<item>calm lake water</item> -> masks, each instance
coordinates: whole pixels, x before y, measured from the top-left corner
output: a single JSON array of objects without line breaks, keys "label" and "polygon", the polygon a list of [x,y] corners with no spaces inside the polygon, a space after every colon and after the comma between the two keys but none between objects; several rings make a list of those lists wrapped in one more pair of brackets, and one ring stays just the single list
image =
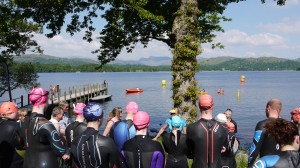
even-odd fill
[{"label": "calm lake water", "polygon": [[[248,145],[252,140],[255,125],[260,120],[265,119],[265,107],[268,100],[272,98],[277,98],[281,99],[283,103],[282,118],[290,119],[290,111],[296,107],[300,107],[299,99],[300,87],[300,72],[293,71],[267,72],[239,72],[224,71],[222,72],[200,72],[195,75],[198,82],[198,86],[205,89],[208,93],[212,95],[214,99],[215,105],[213,112],[214,116],[225,111],[225,109],[230,108],[233,110],[233,119],[238,123],[238,131],[237,135],[243,144]],[[51,84],[59,84],[62,90],[66,90],[70,87],[83,85],[101,83],[106,80],[109,87],[108,93],[112,95],[112,100],[102,104],[105,111],[105,119],[109,113],[115,106],[120,106],[124,109],[126,105],[129,101],[137,101],[140,110],[148,112],[151,118],[151,127],[160,128],[160,124],[163,124],[165,120],[169,115],[168,110],[172,108],[171,91],[171,81],[172,79],[171,72],[119,72],[111,73],[108,72],[104,73],[40,73],[39,81],[44,89],[48,89]],[[125,89],[139,87],[145,91],[139,94],[125,94]],[[21,90],[15,90],[13,93],[13,98],[19,97],[19,94],[27,94],[28,92]],[[240,75],[245,75],[246,81],[244,85],[240,85]],[[216,91],[219,87],[225,90],[224,95],[218,95]],[[165,88],[161,86],[161,80],[166,80],[167,84]],[[9,100],[7,94],[0,99],[1,100]],[[105,124],[104,122],[100,131],[102,131]],[[240,89],[240,97],[237,96]]]}]

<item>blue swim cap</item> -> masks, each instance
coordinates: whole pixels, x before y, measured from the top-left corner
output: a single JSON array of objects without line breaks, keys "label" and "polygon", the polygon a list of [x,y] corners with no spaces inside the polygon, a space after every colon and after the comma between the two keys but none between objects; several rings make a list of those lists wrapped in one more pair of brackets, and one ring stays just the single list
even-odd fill
[{"label": "blue swim cap", "polygon": [[83,115],[88,122],[91,121],[96,121],[103,117],[103,112],[102,108],[99,103],[93,102],[90,103],[86,106],[83,108]]},{"label": "blue swim cap", "polygon": [[178,116],[173,116],[171,120],[171,125],[169,125],[169,129],[172,130],[173,127],[178,128],[179,128],[180,132],[182,130],[183,126],[182,125],[181,118]]}]

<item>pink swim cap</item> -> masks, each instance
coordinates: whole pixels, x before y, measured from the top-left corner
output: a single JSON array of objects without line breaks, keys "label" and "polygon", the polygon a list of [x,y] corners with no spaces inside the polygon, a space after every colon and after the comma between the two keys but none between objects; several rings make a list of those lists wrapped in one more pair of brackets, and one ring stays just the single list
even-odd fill
[{"label": "pink swim cap", "polygon": [[86,105],[83,103],[77,103],[75,108],[74,111],[76,115],[83,115],[83,109]]},{"label": "pink swim cap", "polygon": [[142,111],[138,111],[133,118],[133,122],[135,126],[136,129],[139,130],[144,129],[149,127],[150,119],[149,114],[148,116],[147,112]]},{"label": "pink swim cap", "polygon": [[48,96],[49,92],[39,87],[35,87],[37,88],[32,89],[29,95],[29,99],[32,103],[33,106],[37,106],[41,105],[46,104],[48,100]]},{"label": "pink swim cap", "polygon": [[126,107],[126,113],[134,113],[134,114],[138,112],[138,106],[135,102],[131,101],[133,102],[129,102]]}]

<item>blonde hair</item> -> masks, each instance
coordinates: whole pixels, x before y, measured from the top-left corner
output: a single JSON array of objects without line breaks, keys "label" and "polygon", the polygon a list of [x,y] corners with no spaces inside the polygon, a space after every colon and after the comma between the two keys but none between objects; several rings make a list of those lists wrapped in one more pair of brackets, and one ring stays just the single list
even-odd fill
[{"label": "blonde hair", "polygon": [[28,110],[26,108],[22,108],[18,110],[18,114],[19,120],[24,121],[25,116],[28,114]]},{"label": "blonde hair", "polygon": [[120,117],[122,112],[122,108],[120,107],[116,107],[109,113],[106,124],[107,125],[109,121],[113,118],[117,116],[119,119]]},{"label": "blonde hair", "polygon": [[69,105],[68,102],[67,102],[64,100],[59,102],[59,107],[64,108],[64,107]]}]

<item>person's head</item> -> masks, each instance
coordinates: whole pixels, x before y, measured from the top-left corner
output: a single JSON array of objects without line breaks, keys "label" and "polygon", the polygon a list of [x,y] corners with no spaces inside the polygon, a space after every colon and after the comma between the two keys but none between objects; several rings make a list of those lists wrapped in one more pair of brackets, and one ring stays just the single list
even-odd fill
[{"label": "person's head", "polygon": [[22,108],[18,110],[18,114],[19,120],[24,121],[25,116],[28,114],[28,110],[26,108]]},{"label": "person's head", "polygon": [[169,111],[171,116],[172,117],[178,115],[178,108],[173,108]]},{"label": "person's head", "polygon": [[137,131],[138,130],[143,130],[148,128],[150,123],[150,118],[147,112],[142,111],[138,111],[133,118],[133,123]]},{"label": "person's head", "polygon": [[227,118],[226,118],[225,114],[221,113],[219,113],[214,119],[219,122],[222,123],[226,123],[227,122]]},{"label": "person's head", "polygon": [[64,116],[64,112],[62,108],[59,106],[57,106],[53,108],[52,113],[52,117],[56,119],[58,121],[62,120],[63,116]]},{"label": "person's head", "polygon": [[74,114],[75,112],[76,116],[83,116],[83,110],[86,105],[87,104],[81,103],[77,103],[74,109]]},{"label": "person's head", "polygon": [[61,107],[62,108],[64,112],[68,112],[69,108],[69,106],[68,102],[67,102],[64,100],[59,102],[59,107]]},{"label": "person's head", "polygon": [[232,115],[232,110],[230,108],[226,109],[227,110],[223,113],[225,114],[227,119],[231,119]]},{"label": "person's head", "polygon": [[293,122],[298,125],[299,123],[300,125],[300,108],[296,108],[292,110],[291,113],[291,117]]},{"label": "person's head", "polygon": [[202,95],[199,99],[198,101],[200,110],[201,112],[205,112],[212,111],[214,104],[214,102],[211,95],[205,94],[206,95]]},{"label": "person's head", "polygon": [[282,102],[278,99],[272,99],[268,101],[266,107],[266,115],[269,119],[269,117],[278,118],[280,117],[280,115],[282,108]]},{"label": "person's head", "polygon": [[0,107],[0,118],[7,118],[16,120],[18,115],[18,108],[16,104],[12,102],[4,102]]},{"label": "person's head", "polygon": [[174,115],[171,119],[171,125],[169,125],[169,129],[172,130],[173,129],[177,129],[181,131],[182,131],[183,126],[182,123],[181,118],[180,117],[175,115],[175,117]]},{"label": "person's head", "polygon": [[97,121],[99,122],[99,126],[101,125],[103,116],[104,113],[102,108],[100,104],[95,102],[90,102],[90,103],[86,105],[83,109],[83,115],[87,122],[90,123],[88,122],[93,122]]},{"label": "person's head", "polygon": [[232,122],[228,122],[226,123],[228,131],[234,133],[235,131],[235,126]]},{"label": "person's head", "polygon": [[30,91],[29,95],[29,99],[31,102],[34,108],[35,107],[41,107],[45,109],[47,107],[48,103],[48,98],[49,92],[45,90],[40,87],[36,87]]},{"label": "person's head", "polygon": [[284,119],[278,118],[280,119],[273,120],[267,123],[266,123],[265,127],[267,134],[272,136],[276,139],[274,140],[282,146],[280,147],[283,147],[287,145],[289,145],[293,146],[295,150],[298,150],[299,148],[299,134],[297,126],[293,123]]},{"label": "person's head", "polygon": [[126,114],[136,114],[138,111],[138,106],[136,102],[131,101],[131,102],[128,103],[126,107]]}]

